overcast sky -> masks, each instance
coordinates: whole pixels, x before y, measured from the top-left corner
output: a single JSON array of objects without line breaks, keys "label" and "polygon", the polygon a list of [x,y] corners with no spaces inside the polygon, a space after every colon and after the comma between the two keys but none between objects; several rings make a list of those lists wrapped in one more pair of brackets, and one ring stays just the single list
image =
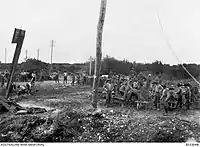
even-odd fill
[{"label": "overcast sky", "polygon": [[[178,63],[175,57],[168,48],[165,41],[159,25],[156,13],[158,10],[162,21],[165,33],[168,37],[170,42],[179,58],[184,62],[191,62],[200,64],[200,0],[107,0],[107,9],[103,35],[103,55],[109,55],[121,59],[127,58],[129,61],[146,62],[151,62],[159,59],[165,63],[176,64]],[[25,50],[28,49],[28,57],[37,58],[37,49],[40,48],[40,59],[46,62],[50,62],[50,52],[51,40],[55,40],[55,45],[53,57],[53,62],[66,62],[70,63],[86,61],[91,56],[95,56],[97,24],[99,16],[100,6],[101,0],[0,0],[0,46],[1,50],[0,59],[4,63],[4,51],[7,47],[7,62],[11,62],[16,44],[11,44],[14,28],[21,28],[26,30],[26,35],[20,57],[20,63],[25,57]]]}]

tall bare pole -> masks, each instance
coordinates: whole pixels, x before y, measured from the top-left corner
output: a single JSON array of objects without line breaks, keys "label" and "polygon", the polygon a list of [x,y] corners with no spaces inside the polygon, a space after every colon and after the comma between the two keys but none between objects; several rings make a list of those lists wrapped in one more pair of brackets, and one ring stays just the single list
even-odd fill
[{"label": "tall bare pole", "polygon": [[97,29],[96,47],[96,55],[95,70],[95,74],[93,84],[93,91],[94,91],[91,104],[92,104],[93,108],[97,108],[98,94],[99,81],[101,65],[102,51],[101,49],[102,45],[102,37],[104,21],[106,12],[106,8],[107,0],[101,0],[101,4],[100,13]]},{"label": "tall bare pole", "polygon": [[52,40],[51,43],[51,64],[52,66],[53,54],[54,42],[54,40]]},{"label": "tall bare pole", "polygon": [[39,49],[37,49],[37,60],[39,60]]},{"label": "tall bare pole", "polygon": [[25,60],[29,59],[28,58],[27,55],[27,49],[25,52]]},{"label": "tall bare pole", "polygon": [[54,40],[51,40],[51,59],[50,63],[51,63],[49,71],[49,75],[51,72],[52,68],[53,64],[52,66],[53,60],[53,52],[54,44]]},{"label": "tall bare pole", "polygon": [[7,63],[7,49],[5,47],[5,63]]},{"label": "tall bare pole", "polygon": [[89,61],[90,59],[90,65],[89,74],[91,77],[92,73],[92,57],[90,55]]}]

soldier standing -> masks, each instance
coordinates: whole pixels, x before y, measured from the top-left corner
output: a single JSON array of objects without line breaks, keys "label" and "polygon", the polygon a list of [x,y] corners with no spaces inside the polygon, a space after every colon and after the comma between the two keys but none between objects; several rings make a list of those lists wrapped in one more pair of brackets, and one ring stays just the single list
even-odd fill
[{"label": "soldier standing", "polygon": [[66,71],[64,73],[64,79],[63,84],[67,84],[67,77],[68,75]]},{"label": "soldier standing", "polygon": [[190,85],[191,84],[188,83],[184,84],[184,85],[186,89],[186,96],[185,94],[186,102],[186,107],[188,111],[190,109],[191,99],[191,94]]},{"label": "soldier standing", "polygon": [[33,72],[31,75],[32,79],[31,77],[31,85],[34,85],[36,80],[36,74]]},{"label": "soldier standing", "polygon": [[83,74],[83,87],[86,83],[87,79],[86,80],[86,76],[87,75]]},{"label": "soldier standing", "polygon": [[112,90],[112,86],[111,81],[109,78],[106,82],[106,83],[103,87],[106,93],[106,105],[109,106],[110,104],[111,99],[112,95],[111,96],[112,92],[111,94]]},{"label": "soldier standing", "polygon": [[182,88],[183,84],[181,83],[179,83],[177,84],[178,88],[177,94],[178,98],[177,107],[182,108],[183,103],[182,94]]},{"label": "soldier standing", "polygon": [[72,86],[74,86],[75,82],[75,76],[76,75],[72,74]]},{"label": "soldier standing", "polygon": [[1,73],[1,87],[4,87],[5,81],[4,73]]},{"label": "soldier standing", "polygon": [[81,75],[77,74],[77,84],[80,85],[80,76]]},{"label": "soldier standing", "polygon": [[155,84],[155,87],[153,95],[154,95],[154,105],[156,109],[159,109],[160,107],[160,101],[161,95],[163,88],[156,80],[153,84]]}]

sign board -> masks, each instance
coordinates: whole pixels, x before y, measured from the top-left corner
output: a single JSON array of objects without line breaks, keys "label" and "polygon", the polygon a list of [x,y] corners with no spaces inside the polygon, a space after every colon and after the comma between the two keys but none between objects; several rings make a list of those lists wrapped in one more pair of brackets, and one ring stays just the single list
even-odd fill
[{"label": "sign board", "polygon": [[17,29],[15,28],[14,34],[12,39],[12,43],[17,43],[13,59],[12,64],[11,70],[10,73],[11,73],[8,80],[6,91],[6,98],[10,97],[9,96],[9,93],[10,89],[13,79],[15,72],[18,62],[19,57],[21,52],[21,47],[22,49],[23,42],[25,35],[25,30]]},{"label": "sign board", "polygon": [[13,43],[17,43],[21,40],[22,40],[23,37],[24,39],[25,35],[25,31],[20,29],[17,29],[15,28],[13,37],[12,42]]}]

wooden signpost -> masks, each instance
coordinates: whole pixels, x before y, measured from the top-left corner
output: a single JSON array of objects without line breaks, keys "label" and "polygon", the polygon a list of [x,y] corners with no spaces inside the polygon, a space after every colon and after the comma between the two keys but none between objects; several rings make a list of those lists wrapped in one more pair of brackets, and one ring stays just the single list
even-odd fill
[{"label": "wooden signpost", "polygon": [[9,96],[9,90],[11,86],[13,79],[14,75],[18,62],[19,57],[21,52],[21,47],[22,49],[23,42],[25,35],[25,30],[17,29],[15,28],[13,37],[12,42],[13,43],[17,43],[13,59],[12,64],[12,65],[9,78],[6,89],[6,100]]},{"label": "wooden signpost", "polygon": [[99,19],[97,28],[96,49],[96,53],[95,70],[95,74],[93,82],[93,92],[94,92],[93,94],[92,101],[91,103],[94,108],[97,108],[98,94],[99,81],[101,65],[102,51],[101,49],[102,45],[102,37],[104,21],[106,12],[106,8],[107,0],[101,0],[100,16]]}]

